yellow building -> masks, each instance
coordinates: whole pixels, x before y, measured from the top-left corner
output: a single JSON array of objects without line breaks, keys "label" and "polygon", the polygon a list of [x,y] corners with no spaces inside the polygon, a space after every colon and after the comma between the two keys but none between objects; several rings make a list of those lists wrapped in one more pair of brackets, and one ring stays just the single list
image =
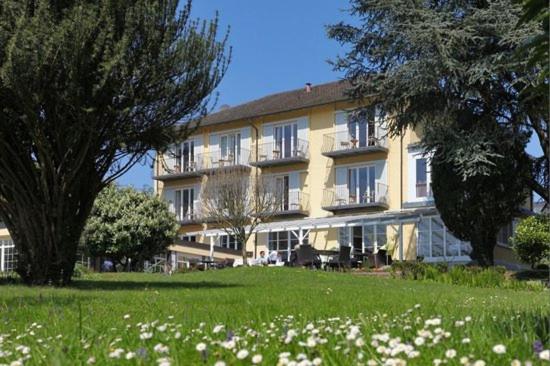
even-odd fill
[{"label": "yellow building", "polygon": [[[199,131],[158,158],[154,168],[155,191],[168,202],[181,224],[179,235],[181,240],[211,245],[210,255],[216,254],[216,248],[240,249],[242,245],[201,216],[201,187],[207,174],[223,167],[238,166],[249,170],[251,175],[259,174],[271,176],[284,191],[281,209],[271,221],[260,225],[256,233],[245,246],[255,257],[261,251],[278,251],[283,259],[288,259],[294,245],[307,242],[319,250],[337,250],[342,245],[352,246],[355,253],[375,253],[384,248],[393,260],[411,260],[469,262],[470,245],[455,238],[444,226],[435,208],[431,192],[429,163],[418,145],[419,139],[415,131],[407,131],[402,138],[388,138],[384,127],[385,121],[374,105],[363,104],[362,113],[352,113],[360,106],[345,96],[346,82],[334,82],[276,94],[233,107],[224,107],[203,119]],[[175,245],[171,247],[174,264],[182,256],[195,254],[181,245]]]},{"label": "yellow building", "polygon": [[15,270],[16,260],[14,244],[4,223],[0,222],[0,273],[5,272],[11,272]]}]

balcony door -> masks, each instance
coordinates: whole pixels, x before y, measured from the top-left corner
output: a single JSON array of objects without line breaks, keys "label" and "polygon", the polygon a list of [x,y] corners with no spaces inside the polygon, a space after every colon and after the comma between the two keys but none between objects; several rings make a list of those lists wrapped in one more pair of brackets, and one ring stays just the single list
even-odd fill
[{"label": "balcony door", "polygon": [[241,147],[241,133],[239,132],[220,136],[220,145],[221,159],[232,163],[236,164],[240,163]]},{"label": "balcony door", "polygon": [[194,211],[194,188],[190,188],[186,189],[176,190],[175,202],[175,206],[176,216],[179,221],[184,221],[193,219]]},{"label": "balcony door", "polygon": [[279,210],[284,211],[289,211],[289,178],[288,174],[283,176],[275,176],[275,186],[277,194],[278,205]]},{"label": "balcony door", "polygon": [[347,186],[349,194],[348,201],[350,204],[361,203],[369,203],[375,201],[375,166],[370,166],[368,167],[348,168],[348,179]]},{"label": "balcony door", "polygon": [[298,127],[297,123],[292,123],[276,126],[274,128],[274,148],[273,152],[274,158],[286,158],[293,157],[296,155],[298,148]]},{"label": "balcony door", "polygon": [[181,154],[180,152],[181,159],[181,163],[182,171],[191,171],[195,169],[195,144],[193,140],[189,140],[181,144]]},{"label": "balcony door", "polygon": [[348,126],[348,131],[349,137],[353,147],[363,147],[370,146],[375,144],[375,133],[374,114],[368,111],[364,111],[366,112],[361,112],[354,116],[349,119]]}]

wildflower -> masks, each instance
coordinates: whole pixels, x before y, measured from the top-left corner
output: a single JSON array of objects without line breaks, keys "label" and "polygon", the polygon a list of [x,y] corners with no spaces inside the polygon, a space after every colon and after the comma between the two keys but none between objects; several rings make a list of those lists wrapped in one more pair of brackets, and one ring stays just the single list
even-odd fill
[{"label": "wildflower", "polygon": [[461,342],[464,344],[467,344],[471,342],[470,338],[463,338]]},{"label": "wildflower", "polygon": [[220,360],[218,361],[213,365],[216,366],[226,366],[226,363],[224,361]]},{"label": "wildflower", "polygon": [[474,362],[473,366],[484,366],[486,365],[485,361],[481,360],[478,360]]},{"label": "wildflower", "polygon": [[206,350],[206,344],[201,342],[196,345],[196,349],[198,352],[202,352]]},{"label": "wildflower", "polygon": [[358,347],[362,347],[366,344],[365,343],[362,337],[356,339],[355,344]]},{"label": "wildflower", "polygon": [[492,349],[494,353],[498,354],[502,354],[506,353],[506,347],[504,345],[500,344],[496,345],[492,348]]},{"label": "wildflower", "polygon": [[441,319],[439,318],[432,318],[434,319],[429,319],[425,321],[425,325],[428,326],[437,326],[441,324]]},{"label": "wildflower", "polygon": [[424,338],[422,337],[418,337],[416,338],[415,338],[414,342],[416,346],[420,346],[424,344],[425,342]]},{"label": "wildflower", "polygon": [[131,360],[131,359],[135,358],[136,354],[133,352],[128,352],[125,357],[127,360]]},{"label": "wildflower", "polygon": [[154,351],[158,353],[168,353],[169,351],[169,347],[164,345],[160,343],[154,346]]},{"label": "wildflower", "polygon": [[246,358],[247,356],[248,358],[249,352],[245,349],[243,349],[239,351],[236,356],[237,356],[238,359],[242,360]]},{"label": "wildflower", "polygon": [[536,340],[533,344],[533,352],[535,353],[539,353],[543,351],[544,349],[543,343],[539,340]]},{"label": "wildflower", "polygon": [[519,360],[515,359],[511,362],[511,366],[521,366],[521,362]]},{"label": "wildflower", "polygon": [[544,350],[539,353],[539,359],[543,360],[550,361],[550,350],[548,349],[546,350]]},{"label": "wildflower", "polygon": [[455,321],[455,327],[460,327],[464,326],[465,322],[460,320],[456,320],[458,321]]},{"label": "wildflower", "polygon": [[115,358],[117,359],[121,357],[122,353],[124,353],[124,350],[120,348],[118,348],[113,351],[109,353],[109,358]]},{"label": "wildflower", "polygon": [[153,334],[152,332],[144,332],[140,334],[140,339],[143,340],[147,340],[152,338]]},{"label": "wildflower", "polygon": [[313,359],[312,363],[314,366],[318,366],[322,364],[322,359],[318,357],[317,357]]},{"label": "wildflower", "polygon": [[125,314],[123,317],[123,319],[127,320],[130,319],[130,315],[129,314]]},{"label": "wildflower", "polygon": [[169,358],[165,357],[157,359],[158,366],[171,366],[171,360]]},{"label": "wildflower", "polygon": [[463,365],[467,365],[469,362],[469,358],[464,356],[460,358],[460,363]]},{"label": "wildflower", "polygon": [[10,366],[23,366],[23,362],[20,360],[15,360],[17,361],[12,361],[10,364]]},{"label": "wildflower", "polygon": [[263,358],[262,359],[262,355],[258,354],[257,354],[252,357],[252,362],[253,364],[257,364],[261,363]]},{"label": "wildflower", "polygon": [[455,357],[457,353],[456,350],[452,349],[450,349],[445,352],[445,356],[448,358],[453,358]]},{"label": "wildflower", "polygon": [[96,363],[96,358],[92,356],[93,357],[89,357],[87,361],[88,366],[89,365],[92,365]]},{"label": "wildflower", "polygon": [[167,325],[165,324],[158,326],[157,329],[159,332],[163,332],[166,331],[167,327]]},{"label": "wildflower", "polygon": [[224,329],[224,325],[216,325],[213,329],[213,333],[215,334],[219,333]]},{"label": "wildflower", "polygon": [[[466,322],[470,322],[472,319],[472,317],[470,316],[466,316],[465,319]],[[480,360],[478,360],[482,362],[484,361]]]}]

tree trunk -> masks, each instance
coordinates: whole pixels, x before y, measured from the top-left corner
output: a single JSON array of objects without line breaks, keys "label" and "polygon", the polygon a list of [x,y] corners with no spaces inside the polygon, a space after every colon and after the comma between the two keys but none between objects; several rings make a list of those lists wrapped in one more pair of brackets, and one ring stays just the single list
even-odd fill
[{"label": "tree trunk", "polygon": [[[494,249],[496,245],[497,239],[496,241],[497,233],[488,232],[483,230],[478,230],[478,232],[474,234],[471,241],[472,249],[471,258],[478,263],[482,267],[492,266],[494,263]],[[480,222],[480,228],[482,225]]]},{"label": "tree trunk", "polygon": [[[98,191],[97,184],[90,183],[83,187],[63,185],[58,181],[48,186],[33,187],[33,192],[25,191],[25,188],[14,188],[14,191],[20,189],[15,199],[5,202],[2,217],[14,242],[17,255],[17,272],[25,283],[29,285],[47,285],[62,286],[70,283],[77,257],[77,250],[80,237]],[[17,199],[28,194],[28,199]],[[88,177],[88,182],[94,181]]]}]

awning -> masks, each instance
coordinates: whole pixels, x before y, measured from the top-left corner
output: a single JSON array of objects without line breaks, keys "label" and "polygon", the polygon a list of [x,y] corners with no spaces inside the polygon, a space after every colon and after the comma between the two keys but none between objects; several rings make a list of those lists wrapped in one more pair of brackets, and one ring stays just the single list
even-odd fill
[{"label": "awning", "polygon": [[[437,214],[436,208],[420,208],[418,209],[396,211],[387,211],[379,213],[360,215],[336,216],[330,216],[318,218],[311,218],[297,219],[285,221],[277,221],[259,224],[255,232],[265,233],[283,231],[309,230],[353,226],[378,223],[383,224],[398,224],[418,222],[422,216]],[[204,235],[208,237],[214,236],[225,235],[226,231],[219,229],[208,230],[186,233],[186,235]]]}]

